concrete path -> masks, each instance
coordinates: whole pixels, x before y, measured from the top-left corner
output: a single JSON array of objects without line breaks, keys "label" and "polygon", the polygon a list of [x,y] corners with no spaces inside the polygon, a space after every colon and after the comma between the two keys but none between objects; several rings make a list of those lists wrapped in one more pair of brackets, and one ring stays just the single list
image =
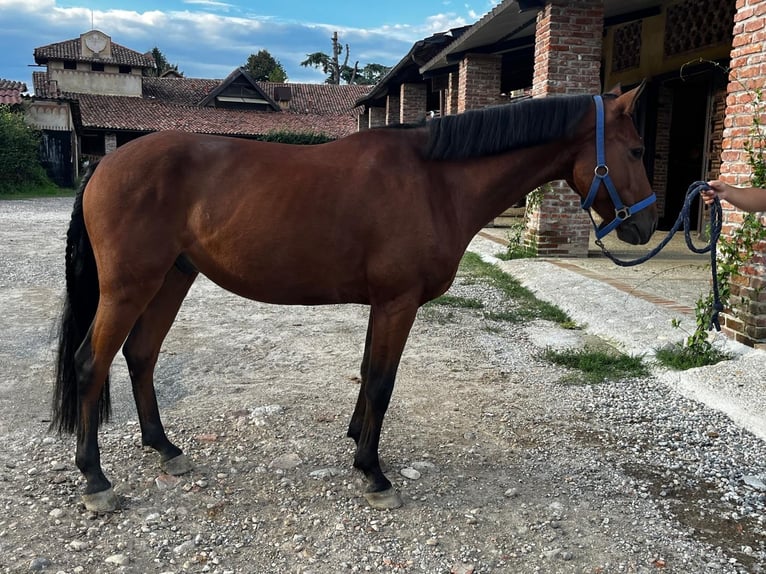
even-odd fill
[{"label": "concrete path", "polygon": [[[470,250],[495,263],[542,299],[563,309],[590,334],[595,335],[628,354],[651,357],[658,348],[671,342],[682,342],[695,328],[694,306],[698,298],[710,291],[711,277],[709,254],[698,255],[688,250],[683,237],[674,238],[665,250],[650,261],[634,267],[620,268],[600,254],[594,244],[590,257],[579,259],[522,259],[503,262],[494,256],[503,251],[508,231],[501,228],[489,228],[482,231],[469,246]],[[712,366],[678,372],[655,366],[656,376],[673,390],[717,409],[760,438],[766,441],[766,352],[741,345],[717,333],[714,342],[735,358]],[[661,233],[647,246],[624,246],[611,239],[605,242],[608,249],[622,259],[632,259],[644,254],[664,238]],[[680,323],[679,327],[672,326],[674,321]]]}]

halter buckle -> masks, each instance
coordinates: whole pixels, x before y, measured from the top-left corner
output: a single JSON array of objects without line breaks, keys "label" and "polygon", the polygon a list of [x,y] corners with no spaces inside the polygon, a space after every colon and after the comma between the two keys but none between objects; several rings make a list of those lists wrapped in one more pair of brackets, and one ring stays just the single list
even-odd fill
[{"label": "halter buckle", "polygon": [[630,207],[620,207],[622,208],[615,209],[615,213],[616,217],[617,218],[621,220],[625,220],[629,218],[631,215],[631,211]]},{"label": "halter buckle", "polygon": [[607,176],[609,173],[609,169],[607,165],[605,164],[598,164],[594,169],[594,175],[599,178],[603,178]]}]

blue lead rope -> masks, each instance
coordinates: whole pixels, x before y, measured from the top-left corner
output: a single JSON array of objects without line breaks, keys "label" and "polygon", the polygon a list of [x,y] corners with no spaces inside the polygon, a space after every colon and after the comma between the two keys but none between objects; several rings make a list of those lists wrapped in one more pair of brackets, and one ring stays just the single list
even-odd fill
[{"label": "blue lead rope", "polygon": [[713,306],[709,328],[715,327],[716,331],[720,331],[719,314],[723,309],[720,298],[717,274],[717,263],[716,259],[717,243],[720,236],[722,225],[722,211],[720,200],[716,197],[710,209],[710,240],[708,244],[700,248],[692,244],[691,233],[690,213],[692,201],[703,191],[711,188],[705,181],[698,181],[691,184],[687,192],[683,207],[675,223],[662,242],[645,255],[636,259],[627,261],[618,259],[607,250],[599,236],[594,243],[601,248],[604,255],[618,266],[627,267],[634,266],[646,262],[657,254],[667,245],[678,229],[683,225],[686,244],[691,251],[700,254],[710,252],[713,290]]}]

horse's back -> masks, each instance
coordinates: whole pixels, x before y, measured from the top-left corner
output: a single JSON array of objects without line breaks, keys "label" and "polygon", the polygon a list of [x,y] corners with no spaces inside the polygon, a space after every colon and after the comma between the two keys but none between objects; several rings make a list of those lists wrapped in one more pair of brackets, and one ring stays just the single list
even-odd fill
[{"label": "horse's back", "polygon": [[[424,242],[434,240],[431,201],[426,195],[428,179],[406,129],[376,134],[359,134],[330,143],[311,146],[295,146],[177,132],[160,132],[132,141],[104,158],[89,184],[85,198],[86,225],[98,237],[97,258],[117,273],[126,260],[141,258],[148,274],[169,268],[180,255],[215,282],[240,295],[267,302],[308,304],[348,302],[367,303],[370,299],[370,283],[406,283],[421,272],[420,252],[428,249]],[[392,162],[400,164],[399,170],[391,170]]]}]

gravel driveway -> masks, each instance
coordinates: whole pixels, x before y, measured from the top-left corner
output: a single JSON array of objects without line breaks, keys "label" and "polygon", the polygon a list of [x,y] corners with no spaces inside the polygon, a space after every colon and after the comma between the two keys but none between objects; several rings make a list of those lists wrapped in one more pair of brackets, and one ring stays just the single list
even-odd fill
[{"label": "gravel driveway", "polygon": [[[160,474],[156,454],[143,450],[123,359],[119,357],[112,371],[116,419],[101,431],[102,462],[124,504],[121,511],[104,516],[86,512],[79,499],[82,481],[73,461],[74,440],[47,434],[56,317],[63,289],[63,245],[72,199],[0,202],[0,442],[0,572],[83,572],[340,573],[344,572],[509,573],[733,573],[766,571],[766,443],[738,427],[725,416],[674,392],[658,379],[620,380],[593,386],[563,383],[567,373],[539,358],[545,346],[581,345],[585,331],[565,331],[545,321],[521,326],[484,318],[482,310],[434,306],[422,309],[405,352],[381,444],[383,463],[406,504],[396,511],[373,511],[362,498],[363,479],[351,466],[353,442],[343,437],[358,389],[358,371],[367,319],[366,308],[356,306],[312,308],[267,306],[231,296],[201,277],[195,284],[167,340],[157,372],[157,393],[170,436],[197,465],[192,474],[176,478]],[[453,293],[482,300],[488,309],[513,305],[483,283],[458,278]]]}]

